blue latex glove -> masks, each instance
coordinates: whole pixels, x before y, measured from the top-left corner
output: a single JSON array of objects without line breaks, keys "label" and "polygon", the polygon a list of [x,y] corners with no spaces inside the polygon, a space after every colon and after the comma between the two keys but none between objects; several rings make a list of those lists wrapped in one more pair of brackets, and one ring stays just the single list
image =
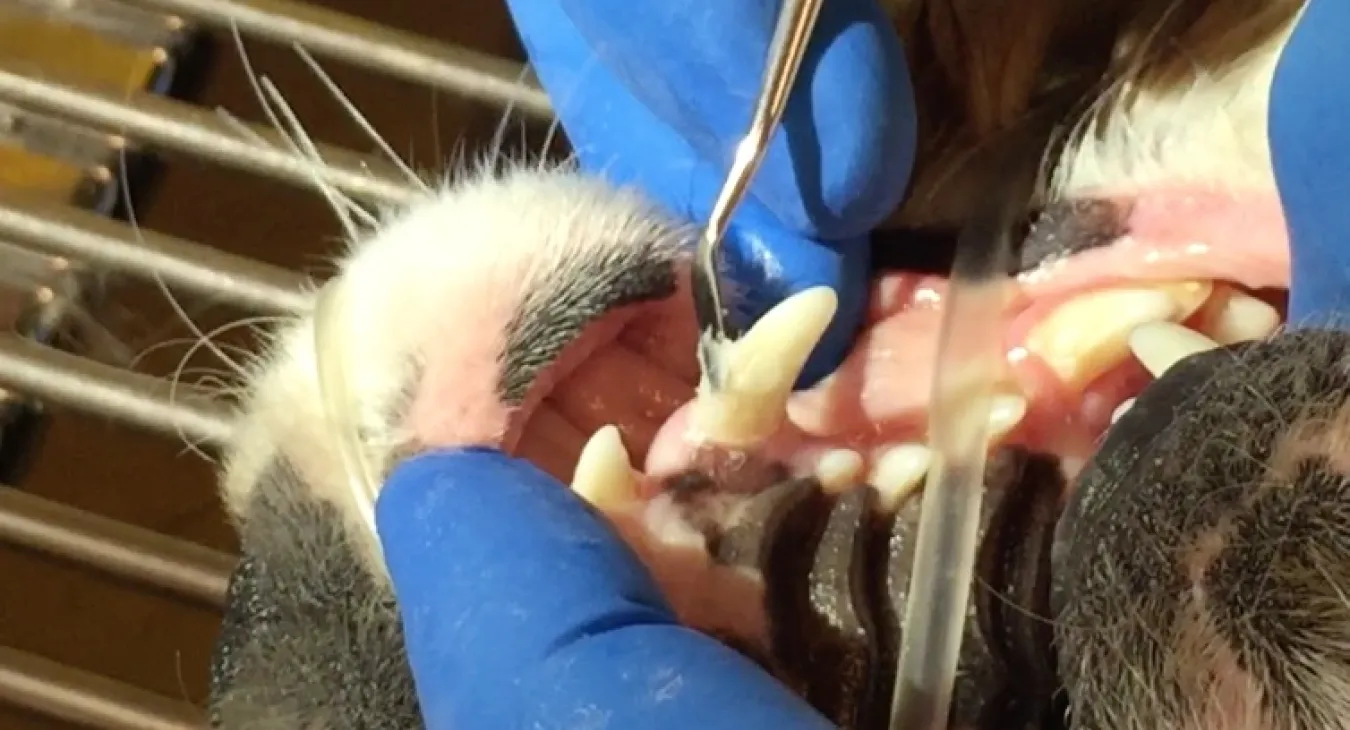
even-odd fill
[{"label": "blue latex glove", "polygon": [[[778,0],[717,0],[713,3],[623,0],[509,0],[510,9],[531,62],[584,168],[622,184],[635,184],[677,214],[703,225],[750,118],[779,6]],[[839,366],[865,314],[869,277],[867,234],[900,203],[911,171],[916,135],[912,90],[900,41],[876,0],[830,0],[823,5],[815,35],[779,131],[747,199],[734,217],[724,247],[733,278],[746,288],[748,302],[736,318],[743,326],[789,294],[822,284],[834,287],[840,300],[838,317],[807,365],[801,385],[809,385]]]},{"label": "blue latex glove", "polygon": [[1292,281],[1290,300],[1290,324],[1296,326],[1350,324],[1346,309],[1350,304],[1350,79],[1344,70],[1350,67],[1350,45],[1345,40],[1350,31],[1350,4],[1340,0],[1310,0],[1281,58],[1274,77],[1269,112],[1269,134],[1274,167],[1291,239]]},{"label": "blue latex glove", "polygon": [[428,730],[630,730],[829,730],[834,726],[749,661],[710,638],[678,625],[649,574],[603,520],[561,483],[527,463],[486,449],[426,454],[404,464],[393,472],[377,503],[377,524],[402,616],[410,661]]}]

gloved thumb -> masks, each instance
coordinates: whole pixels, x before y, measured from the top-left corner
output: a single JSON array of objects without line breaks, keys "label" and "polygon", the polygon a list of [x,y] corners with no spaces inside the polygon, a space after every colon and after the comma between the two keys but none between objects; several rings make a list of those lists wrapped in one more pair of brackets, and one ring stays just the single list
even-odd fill
[{"label": "gloved thumb", "polygon": [[832,725],[752,663],[710,638],[678,625],[650,575],[604,520],[556,480],[528,463],[487,448],[425,454],[403,464],[392,473],[376,506],[377,525],[402,617],[409,659],[428,729],[495,730],[550,728],[781,728],[788,730],[825,730]]},{"label": "gloved thumb", "polygon": [[1290,239],[1292,275],[1288,318],[1291,326],[1346,326],[1345,312],[1350,306],[1350,249],[1345,242],[1350,233],[1350,207],[1345,204],[1350,187],[1345,171],[1350,168],[1350,80],[1344,73],[1328,72],[1350,61],[1350,49],[1344,37],[1350,29],[1350,4],[1334,0],[1310,0],[1286,45],[1273,78],[1269,106],[1269,140],[1273,164]]}]

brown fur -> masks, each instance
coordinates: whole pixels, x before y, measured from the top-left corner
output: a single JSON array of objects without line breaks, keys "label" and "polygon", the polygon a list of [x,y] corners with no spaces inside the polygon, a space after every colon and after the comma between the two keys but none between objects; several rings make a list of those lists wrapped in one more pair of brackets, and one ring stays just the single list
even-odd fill
[{"label": "brown fur", "polygon": [[894,0],[889,4],[907,49],[919,107],[921,143],[909,198],[893,222],[906,227],[954,227],[967,218],[973,202],[999,181],[1000,171],[986,172],[971,163],[974,151],[997,143],[1039,106],[1050,102],[1052,92],[1064,91],[1076,99],[1076,111],[1065,118],[1058,132],[1044,139],[1046,168],[1052,168],[1064,143],[1085,130],[1088,122],[1114,114],[1133,96],[1189,82],[1199,70],[1228,65],[1284,26],[1303,5],[1303,0],[1039,0],[1035,2],[979,2],[975,0]]}]

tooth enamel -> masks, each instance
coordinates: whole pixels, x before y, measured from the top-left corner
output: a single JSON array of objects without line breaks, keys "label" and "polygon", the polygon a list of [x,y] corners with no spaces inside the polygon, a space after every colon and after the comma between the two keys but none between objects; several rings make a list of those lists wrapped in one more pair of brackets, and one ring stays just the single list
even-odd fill
[{"label": "tooth enamel", "polygon": [[1017,426],[1026,415],[1028,404],[1027,398],[1017,395],[995,395],[990,401],[989,424],[989,442],[998,442]]},{"label": "tooth enamel", "polygon": [[847,449],[834,449],[827,452],[820,457],[815,468],[815,474],[823,489],[828,492],[842,491],[856,484],[864,466],[863,457],[857,452]]},{"label": "tooth enamel", "polygon": [[714,393],[706,379],[701,383],[691,416],[691,423],[698,436],[726,446],[743,447],[756,445],[775,433],[786,417],[787,401],[807,359],[826,330],[837,308],[837,297],[829,287],[817,287],[793,295],[770,310],[739,340],[724,345],[720,354],[724,377],[722,391]]},{"label": "tooth enamel", "polygon": [[891,512],[897,509],[904,499],[921,487],[924,478],[932,463],[932,451],[922,444],[907,443],[888,447],[877,456],[867,482],[878,492],[878,508],[885,512]]},{"label": "tooth enamel", "polygon": [[1135,398],[1129,398],[1118,405],[1111,415],[1111,424],[1113,425],[1127,412],[1132,408],[1135,402]]},{"label": "tooth enamel", "polygon": [[1152,322],[1138,327],[1129,335],[1129,346],[1135,356],[1155,378],[1160,377],[1177,362],[1194,354],[1219,347],[1218,343],[1201,334],[1181,325],[1168,322]]},{"label": "tooth enamel", "polygon": [[608,425],[598,430],[588,441],[583,448],[575,470],[572,482],[572,490],[602,512],[624,506],[636,498],[638,490],[638,484],[619,431],[614,425]]},{"label": "tooth enamel", "polygon": [[1182,320],[1194,313],[1213,291],[1211,282],[1179,282],[1158,284],[1147,288],[1120,288],[1101,290],[1081,295],[1063,304],[1035,326],[1024,342],[1025,349],[1040,356],[1067,386],[1080,389],[1130,355],[1128,339],[1137,326],[1150,322]]},{"label": "tooth enamel", "polygon": [[1204,333],[1221,345],[1228,345],[1249,341],[1264,339],[1273,333],[1280,325],[1281,319],[1277,310],[1265,302],[1241,291],[1230,290],[1226,300],[1207,324]]}]

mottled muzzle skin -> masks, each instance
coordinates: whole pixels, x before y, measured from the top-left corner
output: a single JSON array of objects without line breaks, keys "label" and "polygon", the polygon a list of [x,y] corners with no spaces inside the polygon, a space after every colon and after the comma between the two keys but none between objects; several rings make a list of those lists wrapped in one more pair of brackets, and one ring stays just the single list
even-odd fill
[{"label": "mottled muzzle skin", "polygon": [[402,730],[423,727],[407,658],[396,604],[386,578],[371,573],[347,527],[351,523],[331,505],[311,497],[284,463],[278,462],[259,486],[238,523],[242,555],[230,581],[223,624],[211,666],[209,720],[214,728],[273,728]]},{"label": "mottled muzzle skin", "polygon": [[1110,433],[1094,461],[1080,477],[1058,528],[1053,559],[1053,603],[1060,673],[1071,702],[1070,726],[1078,730],[1341,728],[1350,723],[1350,423],[1350,336],[1338,330],[1303,330],[1279,335],[1270,340],[1210,351],[1183,359],[1146,390]]}]

